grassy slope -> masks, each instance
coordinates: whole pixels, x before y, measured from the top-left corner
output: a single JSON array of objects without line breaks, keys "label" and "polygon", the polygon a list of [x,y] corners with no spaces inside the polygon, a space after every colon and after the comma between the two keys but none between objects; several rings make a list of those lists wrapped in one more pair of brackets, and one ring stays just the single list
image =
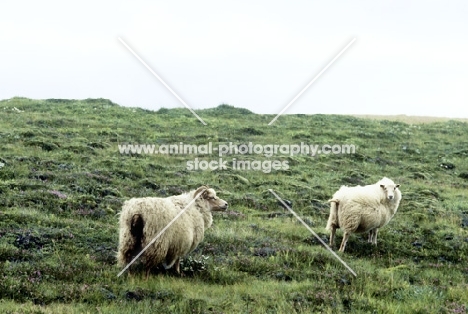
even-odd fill
[{"label": "grassy slope", "polygon": [[[314,115],[292,115],[280,117],[273,126],[266,126],[273,116],[255,114],[225,105],[197,113],[209,124],[205,127],[185,109],[162,109],[157,112],[118,106],[106,100],[35,100],[16,98],[0,102],[0,305],[2,312],[49,313],[80,312],[125,313],[145,312],[240,313],[330,312],[459,313],[468,309],[468,206],[466,200],[468,181],[467,142],[468,124],[455,121],[412,125],[394,121],[375,121],[346,116]],[[115,277],[119,271],[114,258],[118,240],[116,215],[125,199],[138,196],[166,196],[195,188],[202,184],[208,184],[218,190],[219,195],[230,203],[230,212],[215,215],[213,228],[206,232],[205,240],[183,265],[187,275],[181,279],[169,274],[155,274],[146,281],[141,275]],[[385,174],[402,185],[403,200],[398,213],[389,225],[380,231],[378,247],[368,246],[363,235],[352,236],[342,257],[359,275],[355,278],[325,250],[305,228],[279,206],[267,189],[273,189],[284,198],[293,201],[293,207],[323,239],[329,238],[325,227],[328,214],[327,200],[341,184],[372,184]],[[353,155],[286,156],[280,155],[269,158],[288,162],[290,169],[270,172],[233,170],[211,171],[187,171],[186,162],[198,156],[120,155],[118,143],[176,144],[180,142],[191,144],[223,143],[286,144],[353,144],[359,146]],[[245,160],[268,159],[258,155],[224,156]],[[218,160],[216,155],[199,155],[206,160]]]},{"label": "grassy slope", "polygon": [[398,115],[351,115],[360,118],[365,118],[378,120],[382,120],[397,121],[404,122],[410,124],[432,123],[435,122],[446,122],[452,120],[462,122],[468,122],[468,119],[464,118],[459,118],[453,119],[445,117],[418,116]]}]

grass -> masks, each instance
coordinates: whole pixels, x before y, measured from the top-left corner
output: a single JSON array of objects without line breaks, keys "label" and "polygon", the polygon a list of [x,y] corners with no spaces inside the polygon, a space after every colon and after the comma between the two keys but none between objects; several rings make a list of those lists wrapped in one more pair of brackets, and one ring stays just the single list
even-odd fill
[{"label": "grass", "polygon": [[464,118],[454,118],[442,117],[422,116],[418,116],[396,115],[352,115],[356,117],[381,120],[398,121],[413,124],[427,123],[440,122],[446,122],[451,120],[456,121],[464,122],[468,122],[468,119]]},{"label": "grass", "polygon": [[[161,109],[157,111],[121,107],[105,99],[70,100],[14,98],[0,101],[0,306],[1,313],[281,313],[340,312],[381,313],[466,313],[468,306],[468,206],[466,200],[468,181],[467,123],[453,120],[420,124],[333,115],[288,115],[280,117],[273,126],[266,126],[274,115],[259,115],[227,105],[196,111],[208,125],[204,126],[185,109]],[[131,197],[174,195],[204,184],[211,185],[230,205],[229,211],[214,215],[214,224],[199,247],[183,261],[184,278],[167,273],[154,273],[147,281],[136,265],[132,274],[119,277],[115,257],[118,241],[117,217],[123,201]],[[365,235],[353,235],[348,242],[346,253],[338,253],[359,275],[355,278],[287,211],[281,207],[268,188],[292,203],[292,208],[326,241],[327,199],[343,184],[371,184],[385,175],[401,184],[403,199],[395,218],[380,231],[378,247],[368,246]],[[356,154],[306,156],[275,154],[271,157],[244,154],[222,156],[229,166],[224,170],[187,170],[187,162],[197,158],[208,161],[219,160],[217,153],[191,155],[119,154],[118,144],[139,143],[162,145],[181,143],[201,145],[239,144],[355,144]],[[287,169],[264,171],[234,170],[231,165],[233,159],[263,162],[276,160],[286,163]]]}]

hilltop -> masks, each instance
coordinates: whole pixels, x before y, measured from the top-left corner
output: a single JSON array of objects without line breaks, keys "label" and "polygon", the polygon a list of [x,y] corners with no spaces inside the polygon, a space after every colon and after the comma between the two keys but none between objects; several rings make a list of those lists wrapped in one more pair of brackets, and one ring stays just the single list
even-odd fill
[{"label": "hilltop", "polygon": [[410,124],[428,123],[439,122],[455,121],[464,122],[468,122],[468,119],[464,118],[452,118],[444,117],[422,116],[400,115],[352,115],[359,118],[365,118],[378,120],[382,120],[397,121],[404,122]]}]

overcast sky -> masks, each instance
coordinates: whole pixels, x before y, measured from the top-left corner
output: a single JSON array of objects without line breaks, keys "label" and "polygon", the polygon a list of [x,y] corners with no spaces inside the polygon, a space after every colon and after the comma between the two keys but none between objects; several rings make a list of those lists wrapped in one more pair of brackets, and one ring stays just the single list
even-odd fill
[{"label": "overcast sky", "polygon": [[249,109],[257,113],[277,114],[355,37],[355,42],[290,106],[286,113],[381,114],[399,114],[456,117],[468,118],[468,1],[462,1],[162,1],[6,1],[0,3],[0,100],[17,96],[39,99],[52,98],[82,99],[87,98],[107,98],[121,105],[154,109],[184,107],[117,38],[121,38],[193,109],[215,107],[223,103]]}]

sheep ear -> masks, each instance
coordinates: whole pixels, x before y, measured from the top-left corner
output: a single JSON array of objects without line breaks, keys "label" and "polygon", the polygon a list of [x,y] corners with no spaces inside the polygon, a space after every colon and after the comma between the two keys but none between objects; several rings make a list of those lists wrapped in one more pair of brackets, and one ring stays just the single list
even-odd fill
[{"label": "sheep ear", "polygon": [[385,189],[385,185],[381,184],[380,187],[384,189]]},{"label": "sheep ear", "polygon": [[395,188],[399,188],[400,186],[400,184],[396,184],[395,187]]},{"label": "sheep ear", "polygon": [[196,191],[194,195],[196,196],[200,194],[204,189],[205,191],[201,197],[203,197],[205,195],[207,188],[206,186],[200,186]]}]

